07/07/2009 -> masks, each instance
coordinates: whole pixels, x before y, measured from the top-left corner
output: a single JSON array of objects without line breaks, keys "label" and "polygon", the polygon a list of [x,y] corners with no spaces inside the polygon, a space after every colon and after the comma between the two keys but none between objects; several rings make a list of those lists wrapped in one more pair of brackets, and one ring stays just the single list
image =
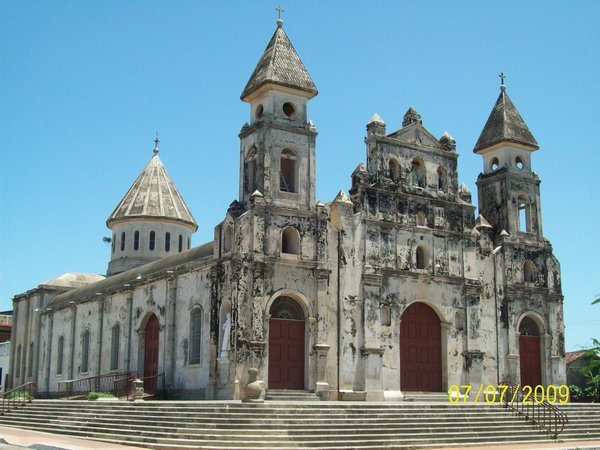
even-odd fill
[{"label": "07/07/2009", "polygon": [[[525,385],[519,388],[513,389],[506,385],[480,385],[474,398],[473,403],[485,403],[489,404],[500,403],[512,403],[518,401],[526,405],[535,404],[539,404],[545,401],[551,404],[557,403],[564,404],[569,402],[569,387],[565,385],[556,386],[554,385],[545,386],[541,385],[533,386]],[[451,385],[448,390],[448,396],[449,402],[453,404],[462,403],[468,403],[470,395],[474,393],[472,385]],[[520,389],[522,396],[517,397]]]}]

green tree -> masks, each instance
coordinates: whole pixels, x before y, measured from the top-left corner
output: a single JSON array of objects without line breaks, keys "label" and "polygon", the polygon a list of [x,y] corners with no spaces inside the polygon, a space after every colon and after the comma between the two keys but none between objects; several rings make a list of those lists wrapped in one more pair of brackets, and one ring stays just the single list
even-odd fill
[{"label": "green tree", "polygon": [[[590,362],[584,367],[579,372],[586,378],[586,386],[581,393],[585,399],[594,402],[600,402],[600,340],[592,337],[592,347],[586,350],[586,355]],[[592,305],[596,304],[600,304],[600,294],[597,294],[595,299],[592,301]]]}]

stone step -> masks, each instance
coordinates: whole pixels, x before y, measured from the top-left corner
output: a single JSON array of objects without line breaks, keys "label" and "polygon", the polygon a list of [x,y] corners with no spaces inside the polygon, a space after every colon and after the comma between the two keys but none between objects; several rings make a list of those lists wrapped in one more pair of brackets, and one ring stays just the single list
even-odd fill
[{"label": "stone step", "polygon": [[[163,402],[151,401],[135,403],[126,402],[46,401],[35,401],[0,417],[0,424],[21,428],[59,433],[148,448],[265,448],[270,447],[355,448],[463,445],[505,442],[551,442],[549,435],[500,405],[489,405],[409,402],[393,403],[309,402],[301,400],[290,403],[268,402],[261,404],[245,404],[238,402]],[[560,439],[600,438],[600,408],[579,405],[567,408],[572,416]]]},{"label": "stone step", "polygon": [[[413,433],[404,435],[378,436],[374,437],[368,434],[360,434],[355,436],[343,435],[326,436],[316,435],[295,437],[291,436],[283,436],[271,438],[261,435],[259,430],[255,435],[249,434],[239,436],[234,440],[230,436],[225,439],[221,436],[213,435],[181,435],[175,432],[168,435],[148,431],[143,433],[136,433],[131,437],[139,442],[164,446],[180,445],[197,446],[209,444],[217,447],[246,446],[257,447],[283,447],[288,446],[292,443],[300,443],[306,447],[341,446],[350,447],[376,445],[416,445],[425,443],[434,444],[445,443],[450,437],[452,443],[478,443],[494,441],[499,442],[532,441],[539,442],[549,441],[545,436],[539,435],[532,440],[531,436],[514,434],[499,434],[483,435],[476,433],[460,431],[449,434]],[[86,429],[76,430],[62,429],[61,434],[80,436],[109,440],[133,443],[120,433],[115,433],[111,430],[93,429]],[[39,431],[51,432],[52,428],[48,426],[38,427]]]},{"label": "stone step", "polygon": [[269,389],[266,394],[266,400],[271,401],[320,401],[319,397],[313,392],[306,391],[302,390],[273,389]]}]

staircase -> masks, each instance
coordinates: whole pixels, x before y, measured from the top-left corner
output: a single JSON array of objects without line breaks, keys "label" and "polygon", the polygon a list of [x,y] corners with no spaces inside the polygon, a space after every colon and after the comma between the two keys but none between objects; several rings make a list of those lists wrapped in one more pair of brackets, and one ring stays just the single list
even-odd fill
[{"label": "staircase", "polygon": [[[391,447],[398,448],[456,445],[540,442],[552,442],[548,435],[499,405],[423,403],[418,402],[384,403],[307,402],[248,404],[237,402],[171,402],[161,401],[127,402],[123,401],[103,402],[47,400],[36,400],[0,417],[0,426],[21,428],[157,449],[212,448],[272,448],[309,447],[327,449]],[[560,439],[600,439],[600,405],[579,405],[566,405],[570,420]]]}]

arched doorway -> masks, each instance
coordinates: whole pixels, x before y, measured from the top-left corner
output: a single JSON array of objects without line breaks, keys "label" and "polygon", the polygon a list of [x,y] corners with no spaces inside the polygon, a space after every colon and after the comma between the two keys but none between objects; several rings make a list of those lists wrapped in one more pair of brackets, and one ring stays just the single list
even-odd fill
[{"label": "arched doorway", "polygon": [[145,328],[144,351],[144,388],[145,392],[152,393],[156,392],[158,369],[159,341],[159,322],[156,315],[152,314],[148,320]]},{"label": "arched doorway", "polygon": [[440,319],[432,308],[423,303],[413,303],[402,313],[400,332],[400,345],[401,391],[423,391],[438,392],[442,391],[441,335]]},{"label": "arched doorway", "polygon": [[530,317],[524,317],[519,326],[519,333],[520,375],[521,385],[528,385],[532,387],[542,384],[541,370],[540,335],[539,329],[536,323]]},{"label": "arched doorway", "polygon": [[304,313],[300,304],[291,297],[281,296],[274,301],[270,309],[269,336],[269,373],[268,386],[272,389],[304,389],[305,330]]}]

